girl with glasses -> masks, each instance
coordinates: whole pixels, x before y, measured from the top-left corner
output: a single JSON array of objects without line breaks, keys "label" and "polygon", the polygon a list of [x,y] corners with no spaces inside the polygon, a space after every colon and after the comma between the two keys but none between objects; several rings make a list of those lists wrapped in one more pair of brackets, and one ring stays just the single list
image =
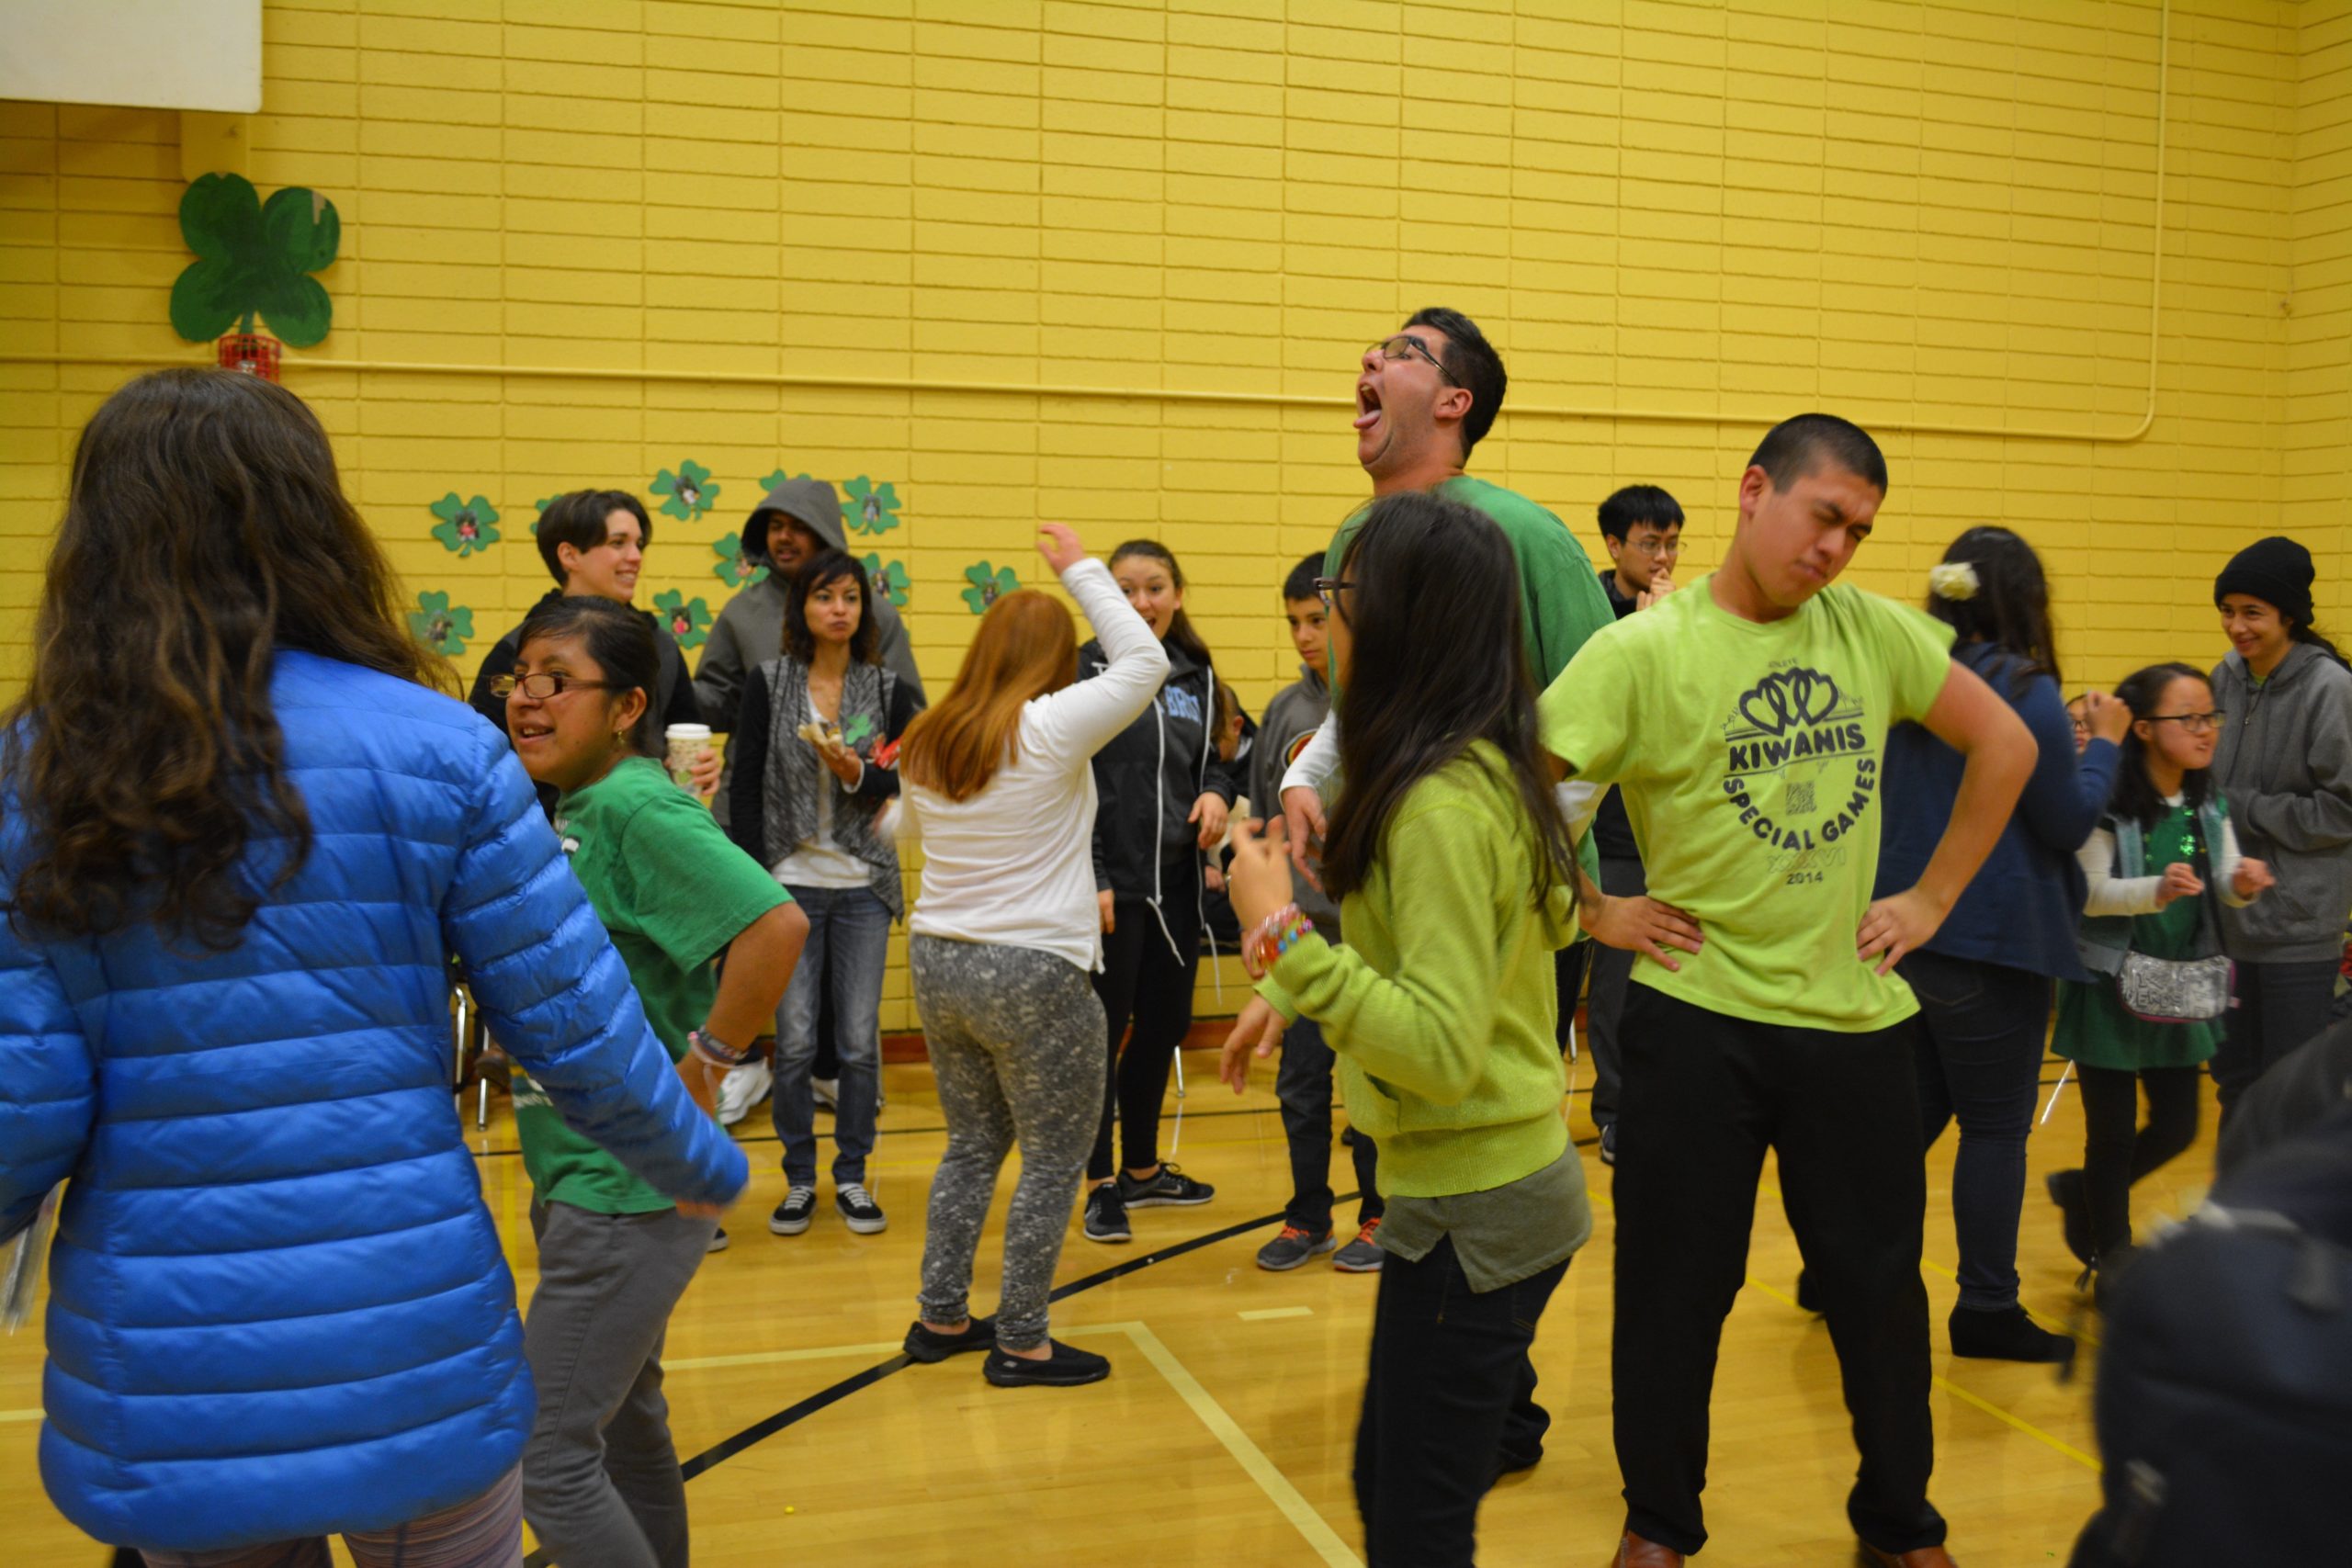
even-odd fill
[{"label": "girl with glasses", "polygon": [[[2199,1066],[2214,1055],[2222,1033],[2219,1021],[2155,1022],[2127,1010],[2114,978],[2128,952],[2173,960],[2203,958],[2222,951],[2215,906],[2243,909],[2273,883],[2264,863],[2241,856],[2226,804],[2211,773],[2218,718],[2212,691],[2202,673],[2182,663],[2151,665],[2126,679],[2115,694],[2132,714],[2107,811],[2077,855],[2087,886],[2077,950],[2091,979],[2062,981],[2052,1050],[2076,1064],[2086,1127],[2084,1167],[2051,1175],[2047,1190],[2063,1213],[2066,1243],[2104,1291],[2131,1251],[2130,1188],[2191,1145],[2199,1122]],[[2149,1122],[2137,1124],[2141,1091],[2148,1100]]]},{"label": "girl with glasses", "polygon": [[[531,777],[558,792],[554,821],[571,871],[626,965],[643,1017],[706,1113],[713,1108],[718,1078],[746,1054],[791,975],[808,928],[800,911],[654,758],[649,709],[662,670],[650,625],[628,607],[588,595],[547,599],[522,624],[507,698],[508,734]],[[540,1275],[524,1332],[538,1405],[523,1464],[524,1509],[545,1551],[570,1568],[651,1568],[687,1561],[687,1508],[662,1392],[662,1357],[667,1320],[707,1252],[722,1244],[715,1211],[675,1204],[629,1172],[553,1107],[535,1079],[518,1074],[514,1087],[517,1133],[533,1190]],[[727,958],[723,983],[712,978],[719,956]]]}]

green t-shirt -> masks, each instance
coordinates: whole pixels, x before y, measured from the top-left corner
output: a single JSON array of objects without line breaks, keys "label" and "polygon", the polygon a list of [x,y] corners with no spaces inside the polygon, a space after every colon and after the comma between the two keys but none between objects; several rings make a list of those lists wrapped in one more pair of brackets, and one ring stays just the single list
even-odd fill
[{"label": "green t-shirt", "polygon": [[[598,781],[559,799],[554,823],[577,879],[623,960],[653,1032],[675,1061],[685,1054],[689,1032],[702,1025],[717,995],[712,962],[747,926],[790,897],[770,874],[727,838],[705,807],[673,784],[660,762],[632,757]],[[539,1199],[606,1214],[651,1213],[675,1206],[598,1145],[566,1126],[541,1088],[516,1071],[514,1100],[523,1158]]]},{"label": "green t-shirt", "polygon": [[1850,1032],[1886,1028],[1917,1011],[1907,986],[1856,958],[1857,931],[1870,902],[1877,865],[1884,737],[1893,723],[1925,716],[1950,672],[1951,629],[1923,615],[1849,586],[1832,584],[1781,622],[1754,624],[1720,608],[1704,579],[1598,634],[1540,702],[1545,745],[1586,778],[1619,784],[1643,858],[1651,896],[1693,913],[1702,929],[1703,952],[1678,954],[1679,971],[1637,962],[1634,978],[1700,1008],[1765,1023]]},{"label": "green t-shirt", "polygon": [[[1548,686],[1566,668],[1589,637],[1616,620],[1589,557],[1566,524],[1553,513],[1520,494],[1479,478],[1461,474],[1440,483],[1429,493],[1472,507],[1492,519],[1507,536],[1519,563],[1523,636],[1538,687]],[[1348,548],[1370,502],[1345,520],[1327,550],[1325,574],[1338,577]]]}]

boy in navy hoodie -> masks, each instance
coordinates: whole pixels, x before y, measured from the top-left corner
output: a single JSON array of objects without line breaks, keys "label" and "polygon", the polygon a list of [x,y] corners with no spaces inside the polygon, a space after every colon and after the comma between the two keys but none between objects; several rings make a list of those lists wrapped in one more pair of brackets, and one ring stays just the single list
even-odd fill
[{"label": "boy in navy hoodie", "polygon": [[[1329,1182],[1334,1057],[1314,1020],[1303,1016],[1284,1032],[1277,1086],[1294,1184],[1280,1233],[1256,1255],[1261,1269],[1285,1271],[1336,1247],[1335,1268],[1344,1272],[1378,1272],[1383,1257],[1374,1238],[1385,1208],[1376,1188],[1374,1143],[1349,1129],[1341,1136],[1351,1145],[1360,1198],[1357,1237],[1340,1247],[1333,1230],[1334,1193]],[[1301,659],[1301,678],[1272,698],[1260,725],[1251,758],[1249,794],[1252,814],[1263,819],[1278,812],[1282,775],[1320,726],[1329,708],[1330,691],[1326,672],[1326,612],[1315,585],[1324,559],[1318,553],[1297,563],[1283,586],[1284,610],[1293,643]],[[1324,893],[1294,869],[1294,898],[1330,942],[1340,941],[1340,912]]]}]

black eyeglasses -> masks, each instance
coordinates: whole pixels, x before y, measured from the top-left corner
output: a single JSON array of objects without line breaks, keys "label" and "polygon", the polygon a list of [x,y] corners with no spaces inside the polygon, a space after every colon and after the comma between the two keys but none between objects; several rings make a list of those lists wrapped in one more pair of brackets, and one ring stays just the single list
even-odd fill
[{"label": "black eyeglasses", "polygon": [[1448,383],[1460,385],[1440,358],[1410,333],[1399,333],[1371,345],[1385,360],[1398,361],[1412,357],[1420,358],[1433,367]]},{"label": "black eyeglasses", "polygon": [[2186,734],[2199,735],[2211,732],[2219,728],[2227,716],[2225,711],[2216,710],[2211,712],[2177,715],[2151,715],[2146,723],[2176,723],[2180,725]]},{"label": "black eyeglasses", "polygon": [[1317,577],[1314,581],[1315,589],[1325,610],[1329,612],[1335,609],[1335,596],[1340,591],[1350,590],[1356,586],[1351,581],[1330,577]]},{"label": "black eyeglasses", "polygon": [[517,676],[510,673],[494,678],[491,684],[492,694],[503,699],[519,690],[532,700],[546,701],[569,690],[588,689],[612,689],[609,682],[583,680],[560,673],[547,672]]}]

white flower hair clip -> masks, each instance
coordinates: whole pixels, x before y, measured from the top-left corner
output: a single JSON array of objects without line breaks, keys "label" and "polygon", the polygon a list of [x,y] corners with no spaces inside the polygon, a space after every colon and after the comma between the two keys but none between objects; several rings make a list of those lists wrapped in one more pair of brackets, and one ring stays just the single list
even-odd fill
[{"label": "white flower hair clip", "polygon": [[1969,601],[1976,595],[1982,586],[1973,564],[1964,561],[1947,561],[1933,567],[1929,573],[1929,588],[1932,594],[1948,602],[1958,603]]}]

